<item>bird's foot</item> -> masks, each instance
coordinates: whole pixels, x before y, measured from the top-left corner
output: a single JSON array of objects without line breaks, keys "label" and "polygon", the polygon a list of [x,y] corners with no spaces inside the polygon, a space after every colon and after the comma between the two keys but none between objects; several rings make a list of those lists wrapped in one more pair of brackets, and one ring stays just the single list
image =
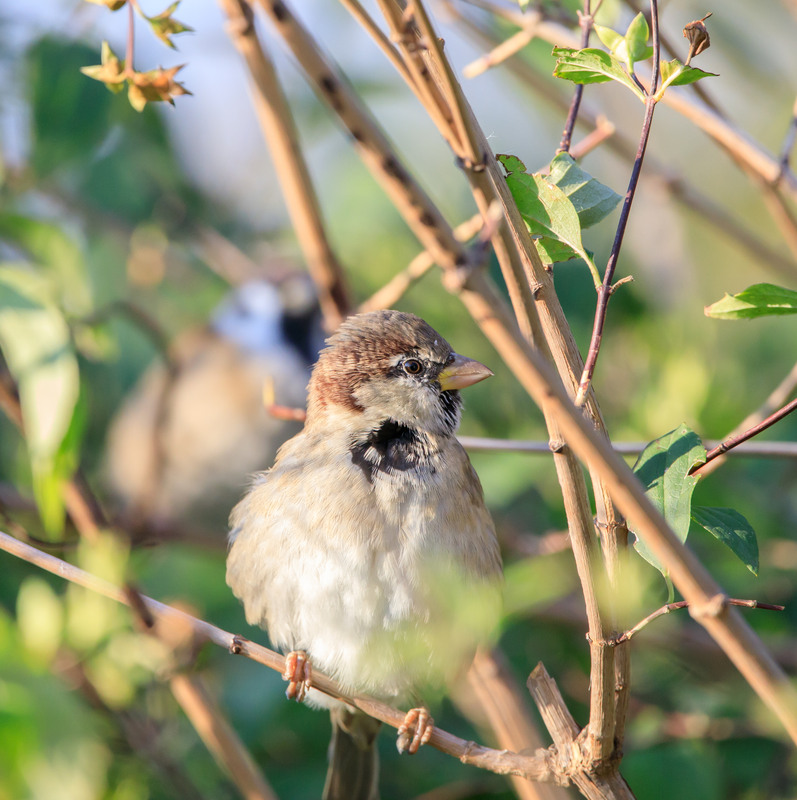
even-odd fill
[{"label": "bird's foot", "polygon": [[285,668],[281,676],[289,682],[286,691],[286,696],[289,700],[294,698],[298,703],[303,701],[309,689],[312,676],[311,664],[305,651],[292,651],[285,656]]},{"label": "bird's foot", "polygon": [[434,729],[434,721],[426,708],[412,708],[406,715],[404,721],[398,730],[397,747],[399,753],[415,754],[420,746],[428,743]]}]

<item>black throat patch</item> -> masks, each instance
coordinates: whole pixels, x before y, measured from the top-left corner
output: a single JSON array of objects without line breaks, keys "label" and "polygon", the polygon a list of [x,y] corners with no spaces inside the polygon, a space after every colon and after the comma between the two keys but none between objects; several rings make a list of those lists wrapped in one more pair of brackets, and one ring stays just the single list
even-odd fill
[{"label": "black throat patch", "polygon": [[368,481],[372,483],[378,473],[390,474],[396,472],[405,472],[426,467],[434,472],[430,465],[431,452],[428,438],[415,429],[398,423],[388,418],[377,428],[369,433],[365,439],[356,440],[350,447],[352,462],[362,470]]}]

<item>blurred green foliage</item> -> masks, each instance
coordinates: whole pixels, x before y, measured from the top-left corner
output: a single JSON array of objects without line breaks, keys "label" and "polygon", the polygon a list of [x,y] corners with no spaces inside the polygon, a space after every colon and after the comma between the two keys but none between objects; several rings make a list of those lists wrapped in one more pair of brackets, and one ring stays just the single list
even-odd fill
[{"label": "blurred green foliage", "polygon": [[[203,321],[227,288],[196,246],[200,229],[216,229],[253,255],[265,239],[286,253],[296,253],[295,242],[270,219],[257,228],[198,188],[189,163],[160,114],[148,108],[141,114],[78,71],[97,60],[98,47],[53,36],[35,37],[17,66],[25,81],[16,87],[29,119],[29,146],[20,163],[6,163],[0,194],[0,256],[32,284],[23,292],[38,329],[55,313],[65,326],[36,358],[65,357],[77,367],[47,396],[57,401],[58,423],[47,444],[48,466],[38,475],[26,441],[6,418],[0,418],[0,487],[47,508],[77,463],[112,511],[104,477],[103,449],[110,419],[145,367],[159,357],[151,337],[128,318],[108,311],[118,302],[135,302],[171,337]],[[127,610],[0,553],[0,800],[123,800],[236,797],[235,788],[211,759],[164,684],[172,656],[135,627]],[[637,278],[613,297],[595,386],[614,439],[648,441],[685,422],[705,439],[721,437],[762,401],[795,361],[791,319],[734,324],[704,318],[703,306],[769,274],[698,216],[674,204],[653,181],[643,182],[619,269]],[[631,710],[622,771],[640,800],[663,796],[709,800],[778,800],[797,792],[797,762],[782,733],[738,675],[683,612],[656,622],[635,640]],[[517,544],[563,528],[564,516],[554,470],[548,458],[497,452],[472,456],[506,547],[508,608],[501,642],[520,681],[540,659],[556,678],[579,723],[586,720],[588,659],[577,579],[568,552],[527,558]],[[711,536],[692,536],[689,542],[731,595],[788,605],[785,613],[750,612],[751,621],[791,671],[795,671],[797,467],[796,462],[734,459],[694,490],[700,505],[738,508],[759,536],[761,560],[758,580]],[[105,537],[95,546],[77,545],[73,527],[60,528],[60,509],[35,514],[25,503],[1,500],[0,529],[62,540],[60,555],[116,582],[129,575],[144,592],[261,642],[266,635],[245,625],[241,609],[225,585],[223,531],[213,547],[190,542],[127,550]],[[207,646],[196,664],[281,798],[318,798],[323,783],[329,724],[325,715],[285,702],[280,677],[255,664]],[[417,245],[339,136],[313,118],[316,136],[326,147],[318,187],[333,239],[358,299],[364,299],[415,256]],[[496,377],[468,392],[463,434],[544,439],[541,416],[453,296],[429,275],[398,304],[426,318],[463,352],[493,366]],[[668,119],[655,124],[650,154],[677,169],[689,166],[704,190],[772,242],[779,236],[755,192],[684,121]],[[750,125],[777,117],[785,133],[791,100],[781,83],[754,69],[761,42],[737,38],[744,25],[713,19],[723,101],[749,110]],[[465,767],[429,748],[413,759],[399,759],[389,735],[380,737],[384,800],[399,800],[458,780],[468,785],[463,798],[513,797],[506,780]],[[588,341],[594,307],[593,282],[581,261],[555,267],[556,287],[582,349]],[[616,600],[629,626],[666,601],[666,588],[657,573],[631,552],[626,595]],[[514,85],[505,104],[529,113],[525,163],[549,163],[564,116],[552,113],[545,129],[536,114],[538,100]],[[466,187],[448,158],[431,182],[452,222],[471,213]],[[627,182],[627,166],[596,152],[584,166],[621,195]],[[433,713],[439,726],[480,742],[485,738],[447,700]],[[613,234],[612,215],[585,235],[584,246],[602,266]],[[549,77],[555,61],[537,41],[525,57]],[[797,420],[791,417],[766,435],[785,440],[797,440]],[[616,107],[620,126],[634,138],[639,116]],[[774,10],[757,8],[757,15],[772,14],[771,36],[792,36]],[[12,370],[14,348],[0,327],[0,344]],[[8,309],[10,272],[3,272],[1,302]],[[599,103],[604,87],[588,87],[590,102]],[[409,160],[424,157],[403,141]],[[689,10],[671,30],[704,10]],[[563,98],[571,88],[550,79]],[[727,17],[744,11],[737,1]]]}]

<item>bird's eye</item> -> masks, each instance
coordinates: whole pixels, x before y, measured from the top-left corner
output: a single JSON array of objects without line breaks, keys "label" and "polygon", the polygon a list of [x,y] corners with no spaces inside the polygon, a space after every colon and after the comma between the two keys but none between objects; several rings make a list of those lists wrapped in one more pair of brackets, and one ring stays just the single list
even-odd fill
[{"label": "bird's eye", "polygon": [[416,375],[420,374],[423,368],[421,362],[415,359],[408,359],[403,362],[403,368],[406,373],[410,375]]}]

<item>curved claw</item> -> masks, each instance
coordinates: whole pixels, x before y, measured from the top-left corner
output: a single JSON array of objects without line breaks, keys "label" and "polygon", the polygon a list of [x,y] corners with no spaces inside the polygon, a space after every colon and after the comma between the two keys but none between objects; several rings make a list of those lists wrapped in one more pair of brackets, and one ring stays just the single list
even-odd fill
[{"label": "curved claw", "polygon": [[398,730],[397,747],[399,753],[415,754],[421,746],[428,743],[434,729],[434,722],[426,708],[414,708],[407,712],[404,721]]},{"label": "curved claw", "polygon": [[303,701],[309,689],[312,676],[312,667],[305,651],[292,651],[285,656],[285,668],[281,676],[289,682],[286,692],[286,696],[289,700],[294,698],[298,703]]}]

